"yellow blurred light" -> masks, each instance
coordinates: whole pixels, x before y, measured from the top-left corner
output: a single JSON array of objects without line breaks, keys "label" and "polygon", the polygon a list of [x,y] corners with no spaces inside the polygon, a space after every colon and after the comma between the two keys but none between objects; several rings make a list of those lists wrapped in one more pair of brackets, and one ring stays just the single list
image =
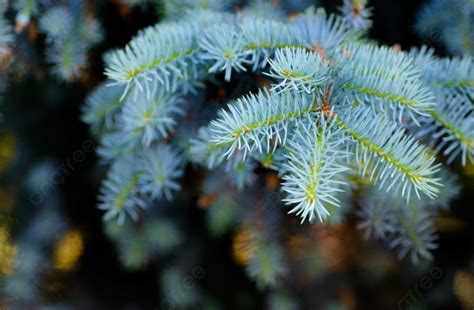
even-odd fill
[{"label": "yellow blurred light", "polygon": [[70,230],[59,240],[55,248],[53,257],[54,261],[54,267],[59,270],[64,271],[69,271],[74,269],[76,265],[78,260],[83,252],[83,239],[82,235],[79,230]]},{"label": "yellow blurred light", "polygon": [[6,275],[12,273],[15,259],[17,254],[17,250],[16,246],[12,243],[9,231],[5,225],[0,228],[0,274]]},{"label": "yellow blurred light", "polygon": [[249,224],[244,223],[240,226],[238,230],[235,234],[233,238],[232,249],[233,256],[235,261],[240,264],[245,265],[251,260],[255,253],[257,246],[257,242],[253,232]]},{"label": "yellow blurred light", "polygon": [[0,173],[4,172],[6,168],[10,166],[11,162],[14,157],[15,148],[16,144],[15,141],[15,137],[13,133],[8,131],[6,132],[0,132]]},{"label": "yellow blurred light", "polygon": [[474,308],[474,275],[471,274],[465,271],[456,271],[454,278],[454,291],[456,295],[464,306],[466,308],[470,309]]}]

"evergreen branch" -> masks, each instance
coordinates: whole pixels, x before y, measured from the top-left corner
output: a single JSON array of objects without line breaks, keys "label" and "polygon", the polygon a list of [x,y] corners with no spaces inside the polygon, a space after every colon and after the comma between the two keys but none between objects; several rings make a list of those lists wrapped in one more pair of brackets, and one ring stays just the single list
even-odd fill
[{"label": "evergreen branch", "polygon": [[[149,97],[151,87],[150,83],[156,79],[169,91],[174,90],[179,80],[193,80],[199,75],[197,66],[206,67],[205,61],[211,61],[209,72],[225,71],[226,80],[230,79],[232,69],[239,71],[245,71],[244,64],[252,64],[255,71],[265,66],[269,57],[273,55],[275,49],[285,47],[298,47],[315,48],[315,44],[320,48],[329,48],[347,39],[350,33],[343,26],[341,21],[332,15],[328,18],[323,9],[316,12],[311,10],[294,25],[289,25],[279,22],[245,16],[233,22],[229,15],[214,13],[196,13],[196,21],[190,22],[171,22],[158,25],[140,32],[124,49],[116,51],[109,57],[110,61],[105,74],[116,83],[126,86],[126,94],[131,88],[138,92],[145,91]],[[311,27],[320,27],[322,31],[314,32]],[[280,28],[279,32],[274,31],[275,27]],[[199,35],[204,32],[204,36]],[[304,44],[305,40],[309,42]]]},{"label": "evergreen branch", "polygon": [[307,217],[311,223],[317,216],[321,222],[330,214],[326,207],[330,205],[338,207],[340,202],[335,195],[343,190],[339,188],[347,183],[338,180],[338,175],[347,170],[341,163],[348,155],[340,148],[345,139],[334,128],[333,124],[328,124],[320,115],[315,122],[320,125],[318,126],[313,122],[299,126],[294,134],[288,142],[285,149],[288,163],[283,165],[284,174],[283,179],[282,190],[287,193],[286,203],[296,205],[289,213],[295,213],[301,216],[303,223]]},{"label": "evergreen branch", "polygon": [[151,149],[146,151],[143,157],[143,167],[145,167],[143,174],[140,180],[140,192],[149,194],[151,198],[155,199],[164,197],[170,201],[172,198],[171,191],[175,191],[181,188],[176,179],[182,176],[184,168],[183,161],[177,152],[170,146],[161,144]]},{"label": "evergreen branch", "polygon": [[457,155],[461,154],[462,164],[465,165],[468,157],[471,162],[474,162],[474,109],[467,99],[462,93],[451,91],[443,91],[438,94],[438,104],[435,110],[430,112],[430,118],[422,118],[423,127],[416,133],[422,137],[427,137],[430,141],[431,145],[437,144],[435,151],[438,152],[444,148],[444,155],[449,156],[448,163],[452,162]]},{"label": "evergreen branch", "polygon": [[414,65],[418,67],[421,73],[422,80],[424,75],[424,70],[429,67],[434,65],[436,61],[435,50],[425,45],[418,47],[412,47],[409,51],[405,52],[408,57],[412,60]]},{"label": "evergreen branch", "polygon": [[[258,69],[262,69],[267,65],[268,61],[273,55],[276,49],[292,47],[297,49],[297,47],[304,48],[306,47],[299,38],[297,29],[292,25],[279,21],[271,20],[263,18],[259,18],[252,16],[244,16],[241,23],[239,24],[239,28],[242,34],[246,44],[245,49],[250,54],[249,62],[253,64],[252,71],[257,71]],[[277,31],[274,29],[280,29]]]},{"label": "evergreen branch", "polygon": [[372,8],[367,8],[367,0],[344,0],[343,5],[340,9],[341,14],[345,23],[346,27],[361,31],[366,31],[372,26],[372,22],[370,18],[372,14]]},{"label": "evergreen branch", "polygon": [[392,248],[398,249],[399,253],[399,258],[404,258],[409,252],[412,262],[418,263],[421,257],[428,260],[432,259],[432,255],[430,252],[439,246],[434,242],[438,238],[435,233],[432,213],[424,209],[420,209],[415,207],[398,208],[397,212],[392,212],[392,222],[394,233],[393,240],[389,243]]},{"label": "evergreen branch", "polygon": [[72,29],[73,25],[73,18],[66,8],[62,7],[53,7],[43,14],[39,22],[39,30],[47,35],[47,40],[52,42],[58,39],[62,39],[69,34]]},{"label": "evergreen branch", "polygon": [[251,158],[247,158],[242,161],[239,157],[237,160],[231,161],[227,164],[225,170],[228,176],[230,182],[237,190],[242,191],[245,187],[254,183],[256,178],[254,171],[257,165],[255,161]]},{"label": "evergreen branch", "polygon": [[216,144],[231,144],[225,154],[228,158],[234,151],[243,150],[244,155],[257,149],[260,153],[265,149],[270,151],[270,142],[274,143],[274,148],[279,144],[285,143],[290,123],[296,122],[300,119],[306,117],[317,110],[317,105],[314,104],[315,100],[307,95],[288,92],[280,94],[274,94],[266,92],[261,92],[256,95],[250,95],[242,97],[232,104],[228,106],[229,111],[222,110],[217,120],[212,121],[210,129],[213,135],[212,142]]},{"label": "evergreen branch", "polygon": [[138,214],[135,208],[145,208],[145,202],[138,197],[138,186],[142,173],[136,170],[133,163],[135,158],[128,156],[120,159],[115,162],[108,173],[107,178],[104,182],[100,191],[98,208],[107,211],[104,216],[105,221],[116,217],[119,223],[123,223],[125,219],[125,214],[130,215],[134,220],[138,219]]},{"label": "evergreen branch", "polygon": [[82,115],[81,119],[90,126],[93,133],[98,134],[103,130],[111,130],[113,126],[116,111],[120,105],[120,98],[123,92],[123,87],[117,86],[111,87],[107,86],[108,82],[104,82],[99,86],[87,97],[85,105],[82,108]]},{"label": "evergreen branch", "polygon": [[396,206],[394,206],[391,197],[387,197],[384,192],[382,196],[379,192],[373,189],[365,194],[365,199],[362,200],[360,204],[360,209],[356,212],[361,221],[357,224],[357,229],[364,231],[364,235],[366,239],[372,238],[377,239],[386,239],[393,230],[392,223],[391,213]]},{"label": "evergreen branch", "polygon": [[337,54],[339,62],[342,67],[341,73],[342,87],[350,91],[358,102],[372,106],[377,111],[389,111],[395,119],[401,120],[405,112],[413,121],[417,122],[416,116],[426,116],[434,105],[434,98],[429,89],[424,86],[419,73],[413,65],[412,61],[405,53],[397,53],[393,50],[385,47],[377,47],[369,45],[357,46],[353,45],[342,50]]},{"label": "evergreen branch", "polygon": [[162,137],[166,138],[169,132],[174,129],[177,123],[175,118],[183,113],[181,108],[182,100],[179,96],[159,91],[154,91],[152,98],[147,99],[144,93],[138,95],[135,100],[128,99],[124,105],[118,121],[120,130],[127,136],[130,136],[130,140],[134,140],[138,136],[144,146],[149,146],[152,142],[157,140]]},{"label": "evergreen branch", "polygon": [[429,85],[431,85],[436,88],[468,88],[472,90],[474,87],[474,59],[470,56],[466,56],[462,57],[457,57],[450,59],[439,59],[435,58],[432,63],[426,63],[426,65],[421,67],[423,80]]},{"label": "evergreen branch", "polygon": [[135,151],[140,145],[140,139],[141,137],[137,134],[133,135],[133,133],[126,135],[121,131],[119,131],[114,128],[112,131],[106,133],[101,137],[100,144],[97,150],[98,155],[100,156],[103,161],[108,162],[113,161],[117,158],[123,157],[135,153]]},{"label": "evergreen branch", "polygon": [[398,252],[400,259],[409,254],[411,261],[415,264],[419,262],[420,258],[429,259],[433,258],[430,251],[437,248],[436,242],[437,237],[434,231],[433,209],[431,207],[431,201],[421,200],[406,201],[395,195],[391,194],[387,195],[373,189],[370,190],[361,204],[361,209],[358,213],[362,220],[358,227],[360,229],[365,230],[366,237],[372,236],[376,238],[380,238],[389,242],[390,247],[395,248]]},{"label": "evergreen branch", "polygon": [[241,71],[246,71],[244,64],[248,63],[249,51],[245,50],[246,43],[243,39],[242,33],[237,31],[233,25],[216,25],[208,30],[201,39],[199,44],[202,50],[202,54],[201,58],[207,60],[214,62],[207,72],[212,73],[221,71],[225,71],[225,80],[229,82],[231,75],[232,69],[238,72]]},{"label": "evergreen branch", "polygon": [[39,30],[46,35],[46,41],[48,44],[46,50],[46,58],[53,66],[51,70],[60,80],[71,81],[79,77],[80,72],[87,67],[87,52],[90,47],[103,39],[103,32],[101,26],[97,20],[91,17],[85,19],[81,14],[84,8],[73,3],[66,5],[60,5],[49,8],[41,17],[39,21]]},{"label": "evergreen branch", "polygon": [[250,277],[255,280],[258,287],[275,287],[279,277],[286,273],[286,269],[283,263],[283,255],[282,250],[277,243],[269,241],[262,241],[264,240],[258,242],[258,246],[256,247],[255,252],[250,259],[246,268],[247,271]]},{"label": "evergreen branch", "polygon": [[79,77],[81,70],[85,68],[87,63],[87,48],[85,44],[75,36],[71,36],[65,37],[55,44],[49,47],[46,52],[46,60],[53,65],[51,72],[61,79],[67,81],[71,81]]},{"label": "evergreen branch", "polygon": [[[188,161],[206,165],[216,170],[206,174],[203,185],[206,196],[199,202],[202,207],[213,206],[209,219],[220,233],[230,228],[235,217],[245,216],[251,225],[234,244],[234,256],[247,267],[248,274],[263,286],[274,286],[285,271],[278,243],[268,242],[280,214],[265,211],[259,201],[254,201],[257,207],[244,214],[229,202],[237,192],[255,181],[257,163],[279,172],[284,201],[302,220],[340,223],[352,202],[357,185],[377,185],[378,191],[371,191],[362,201],[359,227],[368,236],[384,239],[399,251],[400,257],[409,254],[413,261],[430,257],[430,251],[436,247],[433,229],[433,211],[446,207],[459,190],[455,180],[435,163],[435,151],[443,150],[449,161],[461,153],[463,164],[474,157],[473,67],[472,57],[439,59],[426,47],[405,52],[360,40],[360,36],[371,26],[370,11],[365,0],[344,0],[341,17],[329,15],[322,9],[310,8],[303,14],[287,18],[280,6],[267,2],[254,3],[233,14],[206,11],[176,12],[179,5],[194,8],[205,5],[218,10],[227,7],[228,1],[177,0],[165,4],[165,22],[143,30],[123,49],[105,55],[106,72],[114,88],[101,87],[88,100],[83,117],[102,139],[98,152],[102,160],[114,163],[101,192],[101,208],[107,210],[105,218],[117,217],[122,222],[126,212],[136,219],[138,207],[145,207],[144,199],[172,198],[171,192],[181,189],[178,180],[184,173],[184,163]],[[96,23],[77,23],[75,15],[72,28],[69,13],[59,8],[48,12],[40,21],[40,29],[53,44],[55,59],[50,58],[63,77],[76,75],[81,66],[89,42],[97,42],[101,36]],[[251,90],[269,85],[269,81],[254,76],[265,72],[274,82],[271,89],[239,97],[218,113],[217,118],[200,130],[194,139],[187,139],[201,123],[206,112],[197,107],[182,122],[189,124],[176,131],[182,98],[199,85],[211,91],[203,91],[188,101],[220,101],[239,96],[242,89]],[[136,266],[147,261],[146,237],[136,234],[123,252],[137,252],[124,258],[127,263]],[[403,126],[413,125],[414,132],[429,139],[438,147],[433,151],[405,133]],[[82,42],[77,48],[81,59],[71,56],[71,37]],[[266,178],[268,191],[277,188],[278,177]],[[175,141],[186,151],[182,154],[161,140],[166,137],[166,143]],[[247,188],[242,197],[245,201],[255,193]],[[347,173],[350,169],[358,169],[363,178]],[[222,80],[233,82],[210,86],[222,76]],[[174,233],[170,227],[153,233]],[[234,74],[249,70],[256,74]],[[69,29],[74,30],[74,36],[66,36]],[[248,244],[241,250],[238,243]]]},{"label": "evergreen branch", "polygon": [[365,175],[368,168],[370,179],[380,183],[380,187],[389,182],[387,189],[399,193],[409,200],[413,190],[419,198],[419,191],[432,198],[439,192],[439,180],[433,177],[439,166],[434,164],[435,158],[426,151],[423,145],[419,144],[414,138],[407,136],[398,124],[390,121],[383,115],[378,115],[365,107],[361,106],[335,119],[336,123],[355,144],[354,153],[360,168],[361,175]]},{"label": "evergreen branch", "polygon": [[225,156],[226,149],[231,146],[231,143],[216,144],[212,142],[212,133],[208,125],[199,129],[196,138],[190,139],[191,146],[190,153],[192,154],[191,159],[194,162],[204,164],[210,169],[217,167],[224,160]]},{"label": "evergreen branch", "polygon": [[306,13],[296,18],[295,25],[298,30],[300,36],[300,40],[306,44],[306,47],[318,51],[333,51],[337,48],[350,42],[356,41],[359,35],[358,32],[346,27],[344,21],[339,17],[332,14],[328,16],[324,9],[311,7],[304,12]]},{"label": "evergreen branch", "polygon": [[439,208],[444,210],[448,210],[450,205],[454,199],[458,197],[461,191],[459,179],[456,174],[453,173],[446,168],[442,168],[437,172],[436,177],[443,181],[443,186],[441,187],[436,199],[434,200],[426,201],[426,206]]},{"label": "evergreen branch", "polygon": [[199,61],[195,54],[198,49],[197,38],[207,27],[224,22],[228,17],[227,15],[202,11],[188,13],[188,22],[171,22],[159,24],[141,31],[124,49],[113,52],[109,58],[109,65],[106,69],[106,75],[120,85],[126,85],[124,95],[131,89],[135,89],[135,93],[145,91],[148,97],[152,96],[151,91],[156,85],[156,80],[165,87],[167,91],[175,90],[179,81],[185,81],[196,78],[198,71],[197,65]]},{"label": "evergreen branch", "polygon": [[319,54],[313,53],[309,53],[305,50],[300,48],[294,49],[285,48],[283,49],[277,50],[274,60],[269,60],[270,65],[272,70],[267,75],[278,80],[283,80],[278,84],[273,86],[272,90],[277,91],[287,91],[292,90],[305,92],[309,94],[317,90],[321,93],[321,86],[329,80],[329,68],[327,64]]}]

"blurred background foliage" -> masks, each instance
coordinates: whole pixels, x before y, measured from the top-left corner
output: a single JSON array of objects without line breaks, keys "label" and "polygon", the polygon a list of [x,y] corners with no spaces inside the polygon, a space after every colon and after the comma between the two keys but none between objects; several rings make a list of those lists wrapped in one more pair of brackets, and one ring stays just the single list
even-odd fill
[{"label": "blurred background foliage", "polygon": [[[95,155],[95,141],[90,137],[88,129],[80,120],[81,108],[88,93],[103,80],[103,54],[108,50],[124,46],[138,30],[155,23],[167,14],[181,14],[181,1],[164,1],[156,6],[153,1],[115,0],[91,1],[42,1],[41,7],[31,0],[11,1],[8,10],[0,10],[4,17],[0,26],[11,24],[14,37],[6,38],[8,48],[0,48],[0,85],[2,118],[0,130],[0,308],[15,309],[95,309],[220,308],[319,309],[374,309],[413,306],[422,309],[474,308],[474,165],[455,166],[463,185],[461,196],[437,220],[440,248],[434,252],[434,261],[416,265],[406,261],[399,261],[378,242],[365,240],[352,219],[337,225],[299,225],[298,220],[287,216],[279,201],[277,175],[258,167],[254,186],[237,195],[224,184],[205,184],[201,175],[190,167],[185,170],[182,193],[171,203],[161,203],[138,222],[126,221],[123,225],[102,221],[102,212],[96,209],[98,189],[106,171]],[[371,38],[388,45],[395,45],[405,49],[423,44],[435,47],[439,55],[473,54],[473,1],[371,0],[373,24],[369,32]],[[243,92],[242,86],[234,82],[209,92],[210,99],[216,100],[235,91]],[[287,11],[297,10],[312,1],[281,1]],[[262,215],[238,222],[236,213],[251,211]],[[319,3],[334,13],[340,3],[327,0]],[[275,235],[261,233],[272,231],[273,227],[289,227]],[[67,19],[68,28],[55,27],[57,20]],[[0,0],[0,7],[7,8],[8,0]],[[433,276],[434,270],[441,270],[441,276]],[[269,208],[278,208],[280,212],[268,212]],[[428,277],[431,285],[420,283]]]}]

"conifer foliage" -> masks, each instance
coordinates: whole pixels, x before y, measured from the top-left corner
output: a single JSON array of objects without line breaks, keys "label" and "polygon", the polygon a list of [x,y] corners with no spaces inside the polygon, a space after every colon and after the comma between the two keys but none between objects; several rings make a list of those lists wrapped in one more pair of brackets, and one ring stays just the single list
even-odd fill
[{"label": "conifer foliage", "polygon": [[[232,242],[225,249],[264,293],[270,309],[293,309],[310,303],[306,298],[320,284],[330,283],[324,275],[344,273],[344,263],[374,266],[374,253],[352,249],[370,244],[387,266],[406,258],[415,265],[430,260],[439,245],[435,223],[461,193],[459,172],[474,165],[474,91],[473,32],[474,2],[470,0],[432,0],[422,7],[414,29],[431,43],[441,43],[453,57],[442,57],[427,45],[409,49],[381,45],[368,37],[375,11],[368,0],[340,0],[332,14],[312,0],[227,0],[124,0],[102,1],[76,0],[0,0],[0,102],[10,108],[0,114],[0,182],[14,174],[14,186],[0,189],[1,203],[18,189],[31,195],[19,204],[35,203],[39,212],[13,210],[29,218],[23,233],[14,224],[0,225],[0,245],[7,259],[0,259],[0,274],[6,270],[12,274],[4,279],[5,295],[28,308],[41,303],[40,278],[48,296],[57,296],[49,269],[65,270],[64,264],[48,264],[52,248],[72,240],[76,250],[57,250],[70,258],[72,272],[84,248],[91,252],[89,233],[69,222],[61,210],[63,191],[81,171],[87,184],[97,184],[97,213],[103,217],[103,233],[114,243],[118,261],[130,271],[144,267],[159,274],[162,299],[178,308],[212,308],[208,293],[197,285],[180,285],[201,278],[201,267],[190,270],[208,259],[209,241],[218,238]],[[18,123],[18,132],[23,132],[23,122],[30,124],[37,111],[47,115],[50,109],[21,103],[17,108],[17,91],[30,86],[30,76],[48,104],[67,98],[64,94],[88,92],[79,116],[96,142],[98,165],[86,170],[65,171],[53,157],[28,168],[23,163],[35,153],[23,148],[23,135],[19,135],[21,173],[2,174],[15,149],[13,134],[4,130],[1,122]],[[145,23],[131,20],[142,13],[159,23],[137,31],[126,45],[116,47],[118,38],[129,40],[129,33],[116,36],[117,25],[133,28]],[[86,196],[82,189],[74,186],[74,192]],[[10,227],[16,233],[10,245]],[[323,298],[314,304],[328,306]],[[22,108],[30,112],[18,117]],[[102,59],[104,72],[97,70]],[[383,245],[393,250],[382,253]],[[94,143],[87,141],[89,153]]]},{"label": "conifer foliage", "polygon": [[[409,254],[413,261],[431,257],[430,250],[436,248],[433,220],[439,207],[445,207],[460,189],[445,165],[456,162],[465,165],[474,161],[474,64],[471,57],[439,58],[428,48],[401,51],[366,40],[366,31],[370,26],[371,10],[365,1],[344,1],[339,15],[329,14],[321,8],[309,7],[302,13],[289,17],[277,7],[265,14],[263,2],[233,13],[227,5],[205,9],[191,8],[179,16],[170,13],[169,18],[139,32],[124,48],[110,52],[106,58],[106,80],[87,100],[83,117],[100,141],[99,154],[112,167],[102,187],[100,208],[106,210],[106,219],[124,221],[127,214],[134,218],[144,215],[156,199],[171,199],[178,194],[184,167],[190,162],[195,170],[200,166],[208,170],[205,182],[230,182],[238,192],[253,183],[257,165],[277,171],[281,181],[282,200],[304,225],[340,221],[355,202],[359,205],[360,228],[369,236],[382,239],[398,250],[401,257]],[[250,77],[259,90],[233,97],[215,113],[209,107],[213,102],[203,101],[208,87],[225,85]],[[267,245],[260,250],[279,251],[279,246]]]}]

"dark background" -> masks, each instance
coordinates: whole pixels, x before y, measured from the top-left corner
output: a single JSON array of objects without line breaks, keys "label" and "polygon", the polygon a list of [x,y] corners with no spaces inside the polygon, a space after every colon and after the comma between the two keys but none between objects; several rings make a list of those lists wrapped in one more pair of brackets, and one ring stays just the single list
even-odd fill
[{"label": "dark background", "polygon": [[[9,176],[11,183],[19,183],[36,162],[50,157],[59,162],[64,162],[86,141],[91,140],[87,126],[79,120],[80,110],[86,96],[99,81],[103,80],[101,54],[111,48],[124,46],[138,30],[156,22],[158,18],[153,11],[136,9],[126,18],[121,17],[115,4],[105,1],[99,4],[99,17],[105,29],[105,41],[91,53],[92,73],[87,82],[66,85],[52,81],[47,77],[40,81],[31,78],[26,81],[11,83],[6,96],[10,100],[3,115],[8,115],[7,126],[13,128],[19,139],[19,166],[14,175]],[[74,170],[60,187],[64,208],[71,225],[80,229],[85,235],[85,248],[80,260],[80,266],[74,273],[60,276],[63,288],[48,298],[63,300],[78,300],[86,294],[102,303],[103,308],[123,309],[156,308],[160,301],[157,273],[163,262],[157,260],[139,271],[131,272],[120,266],[114,246],[104,235],[102,229],[102,212],[95,208],[99,186],[104,174],[104,168],[98,168],[96,154],[88,153],[85,161],[75,165]],[[204,211],[191,204],[182,216],[193,219],[191,230],[207,239],[205,260],[201,263],[207,275],[197,283],[205,290],[215,296],[230,308],[259,307],[263,302],[261,295],[239,266],[233,262],[230,249],[230,236],[217,240],[207,237],[203,216]],[[437,43],[436,33],[430,40],[423,40],[414,33],[415,15],[424,0],[371,0],[370,4],[373,8],[373,26],[369,36],[385,45],[400,44],[403,49],[424,44],[435,46],[440,56],[445,52]],[[450,277],[454,270],[474,268],[468,265],[474,252],[474,211],[470,206],[473,200],[473,185],[464,183],[466,187],[461,197],[453,204],[451,216],[464,220],[466,226],[454,232],[441,233],[440,248],[434,252],[435,259],[433,265],[441,268],[444,277]],[[375,287],[362,280],[362,276],[358,270],[349,271],[347,275],[355,289],[358,300],[357,305],[362,309],[379,309],[383,307],[395,308],[397,301],[384,298],[390,295],[401,297],[420,280],[410,278],[411,269],[416,267],[405,266],[400,272],[388,278],[385,285]],[[441,303],[432,302],[433,308],[453,309],[460,307],[454,295],[441,296]],[[328,10],[333,11],[340,1],[321,1]],[[324,294],[324,287],[318,287],[316,294]]]}]

